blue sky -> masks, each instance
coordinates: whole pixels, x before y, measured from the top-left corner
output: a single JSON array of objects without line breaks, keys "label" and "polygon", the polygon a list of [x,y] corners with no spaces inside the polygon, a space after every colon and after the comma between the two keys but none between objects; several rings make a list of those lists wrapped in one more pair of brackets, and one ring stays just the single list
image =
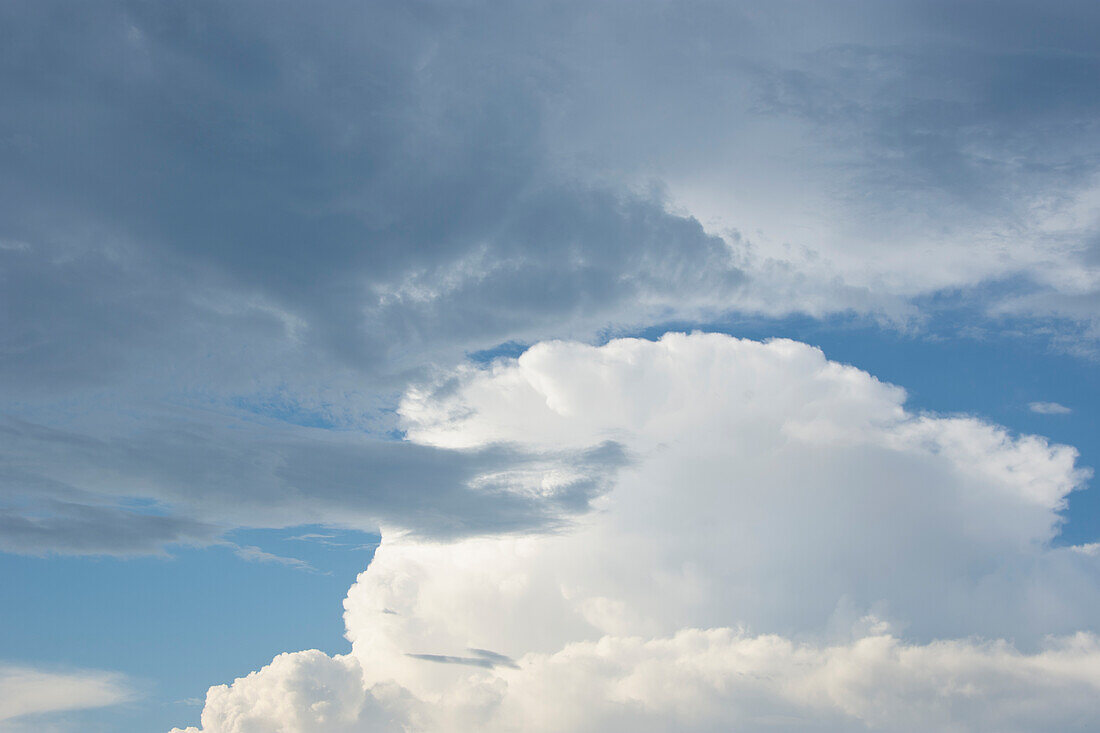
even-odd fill
[{"label": "blue sky", "polygon": [[[107,667],[124,672],[139,685],[140,697],[116,710],[87,712],[73,718],[91,730],[155,730],[197,718],[209,680],[241,676],[267,662],[274,653],[285,648],[318,648],[334,654],[346,650],[338,603],[369,560],[378,537],[304,527],[294,531],[249,531],[235,534],[233,539],[304,559],[317,569],[315,573],[268,563],[245,562],[225,548],[173,550],[171,557],[115,559],[93,558],[39,558],[4,555],[4,575],[19,592],[7,594],[3,645],[9,660],[75,667]],[[264,592],[276,586],[289,592],[285,600],[272,605]],[[328,535],[302,541],[286,539],[304,534]],[[341,543],[326,546],[317,540]]]},{"label": "blue sky", "polygon": [[[896,730],[924,684],[948,702],[915,714],[926,730],[1071,729],[1096,712],[1081,691],[1100,689],[1095,673],[1045,683],[1025,710],[990,718],[994,700],[1020,699],[1031,667],[1086,669],[1100,654],[1100,503],[1090,471],[1100,465],[1100,125],[1094,3],[656,2],[605,4],[122,2],[12,2],[0,9],[0,708],[0,731],[57,730],[339,733],[355,730],[702,730],[816,719],[822,730]],[[948,644],[985,698],[956,701],[938,681],[936,663],[894,687],[858,686],[867,641],[920,657]],[[644,669],[690,669],[718,658],[730,679],[787,679],[784,688],[701,687],[698,676],[646,687]],[[618,671],[558,684],[567,661],[632,640],[647,644],[613,659]],[[816,692],[799,671],[845,657],[851,685]],[[803,663],[771,652],[767,669],[740,665],[771,638],[802,646]],[[717,700],[703,718],[683,718],[684,700]],[[611,705],[569,697],[606,684]],[[536,629],[516,622],[555,609]],[[704,634],[709,657],[683,639]],[[865,689],[894,702],[875,708]],[[999,642],[1016,662],[995,662]]]}]

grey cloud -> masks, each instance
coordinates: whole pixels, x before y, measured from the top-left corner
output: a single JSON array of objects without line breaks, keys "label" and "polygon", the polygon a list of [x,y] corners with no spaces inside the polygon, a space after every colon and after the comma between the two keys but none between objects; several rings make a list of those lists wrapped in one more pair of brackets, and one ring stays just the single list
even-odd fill
[{"label": "grey cloud", "polygon": [[[391,7],[332,2],[319,9],[206,3],[168,6],[126,3],[64,10],[48,3],[9,6],[3,123],[6,139],[26,141],[0,150],[7,175],[4,235],[31,243],[29,251],[12,253],[12,328],[34,322],[36,332],[16,335],[6,365],[26,378],[65,377],[80,363],[88,374],[117,370],[128,349],[177,352],[163,341],[166,329],[201,349],[208,322],[244,339],[279,340],[284,334],[244,318],[221,319],[201,302],[205,289],[261,299],[300,321],[304,348],[320,349],[358,368],[383,365],[410,346],[437,352],[441,345],[488,345],[562,319],[609,311],[655,287],[674,293],[696,284],[698,271],[730,288],[741,279],[721,244],[691,220],[665,214],[660,201],[594,189],[551,172],[539,127],[565,84],[553,63],[517,52],[505,60],[493,45],[478,51],[479,21],[493,14],[472,8],[469,16],[427,5]],[[386,297],[406,283],[416,292]],[[63,373],[33,368],[44,361]],[[470,263],[489,272],[463,272]]]},{"label": "grey cloud", "polygon": [[[555,124],[556,145],[583,160],[596,159],[604,175],[661,176],[690,199],[743,216],[726,220],[745,234],[747,243],[769,240],[768,223],[781,225],[768,251],[780,258],[803,252],[810,264],[784,271],[772,294],[758,292],[768,281],[766,268],[750,267],[748,290],[775,309],[813,309],[821,284],[809,276],[817,267],[854,254],[872,270],[898,257],[935,278],[937,259],[921,264],[930,243],[947,242],[958,251],[989,252],[968,283],[988,314],[1013,301],[1021,314],[1097,322],[1096,301],[1067,284],[1088,273],[1090,295],[1096,295],[1097,271],[1088,251],[1095,224],[1058,224],[1052,232],[1042,220],[1082,197],[1089,202],[1100,167],[1099,95],[1094,81],[1100,68],[1093,40],[1099,18],[1092,4],[969,3],[965,4],[848,2],[817,6],[812,3],[641,5],[619,15],[612,9],[590,21],[608,44],[578,51],[591,72],[572,117]],[[826,310],[848,307],[875,312],[898,308],[887,299],[892,287],[906,301],[905,273],[887,272],[862,300],[842,287],[853,271],[840,270],[838,287],[824,294]],[[1033,334],[1064,323],[1024,323]],[[936,315],[936,307],[925,300],[916,304],[924,315]],[[990,279],[1002,279],[997,294],[985,289]],[[936,288],[914,277],[909,289]],[[1039,292],[1023,301],[1012,297],[1031,290]]]},{"label": "grey cloud", "polygon": [[[833,183],[868,236],[885,236],[898,207],[921,210],[946,226],[976,217],[1015,224],[1015,190],[1067,191],[1097,169],[1095,60],[1067,21],[1048,31],[1066,43],[1057,51],[1012,37],[1036,15],[1019,6],[977,43],[965,34],[972,15],[921,4],[844,4],[837,13],[798,3],[761,11],[750,6],[651,4],[587,14],[583,27],[537,4],[506,8],[328,3],[317,6],[119,3],[73,8],[46,2],[7,5],[3,127],[4,238],[29,247],[5,252],[8,274],[3,374],[46,387],[133,377],[170,357],[212,377],[245,379],[231,361],[262,368],[273,354],[294,370],[389,371],[417,366],[427,355],[459,353],[507,340],[590,332],[608,324],[690,315],[696,296],[720,311],[749,287],[739,257],[690,218],[668,214],[662,198],[629,192],[619,180],[679,166],[736,165],[729,144],[786,151],[779,137],[736,132],[750,121],[776,116],[799,119],[828,144],[802,149],[812,160],[835,157]],[[768,297],[779,311],[822,308],[784,288]],[[887,295],[859,296],[838,284],[834,307],[871,307]],[[767,190],[776,172],[752,166],[738,170]],[[767,41],[782,30],[791,36],[784,49]]]},{"label": "grey cloud", "polygon": [[498,653],[482,649],[471,648],[467,650],[475,656],[459,656],[428,654],[406,654],[412,658],[438,663],[473,666],[491,669],[496,667],[519,668],[513,659]]},{"label": "grey cloud", "polygon": [[476,657],[468,657],[428,654],[410,654],[406,656],[424,661],[446,664],[453,664],[486,668],[493,668],[495,665],[488,660]]},{"label": "grey cloud", "polygon": [[[1100,58],[1068,54],[1065,50],[984,48],[971,45],[928,45],[907,48],[842,47],[811,55],[801,86],[786,88],[787,97],[801,101],[800,117],[847,138],[841,145],[859,145],[858,164],[862,172],[853,181],[879,198],[884,195],[943,195],[979,217],[1016,217],[1021,185],[1026,192],[1070,191],[1097,170],[1100,136],[1080,130],[1100,109],[1100,100],[1092,84],[1100,69]],[[946,201],[936,203],[933,211],[949,211]],[[829,93],[826,100],[814,100],[814,96]],[[886,201],[879,199],[875,204],[884,210]]]},{"label": "grey cloud", "polygon": [[48,500],[40,509],[32,511],[0,509],[0,550],[22,554],[137,555],[162,553],[165,546],[174,544],[207,545],[220,534],[221,529],[215,525],[183,517],[148,514],[111,506],[94,506]]},{"label": "grey cloud", "polygon": [[[590,500],[604,492],[628,457],[614,442],[578,453],[536,455],[501,446],[477,451],[450,451],[403,442],[344,435],[316,435],[324,431],[251,428],[242,436],[242,425],[178,424],[132,436],[93,437],[10,420],[4,427],[3,463],[10,467],[0,478],[0,495],[8,507],[0,524],[6,550],[31,553],[58,552],[100,554],[138,554],[160,551],[166,543],[209,544],[231,527],[283,527],[314,523],[373,531],[380,523],[438,537],[519,531],[554,531],[588,509]],[[564,465],[573,470],[574,478],[547,492],[536,479]],[[78,505],[73,498],[97,497],[105,506]],[[125,508],[136,503],[144,512]]]},{"label": "grey cloud", "polygon": [[[1093,38],[1096,11],[1087,4],[1066,4],[1057,15],[1023,4],[950,8],[927,3],[749,4],[514,5],[326,2],[317,4],[116,2],[76,5],[46,0],[0,6],[0,390],[5,412],[24,422],[8,447],[13,534],[44,538],[57,523],[134,523],[173,542],[212,536],[208,524],[385,521],[446,535],[553,523],[585,508],[599,481],[536,499],[484,483],[477,493],[464,484],[481,471],[531,457],[445,454],[379,439],[395,422],[387,410],[409,378],[503,341],[590,336],[615,328],[713,317],[735,306],[772,312],[911,311],[891,288],[814,279],[786,261],[760,261],[751,231],[721,240],[686,213],[675,213],[661,178],[737,181],[731,201],[759,191],[798,224],[797,191],[819,185],[857,234],[888,243],[894,222],[916,211],[942,229],[981,219],[1023,228],[1020,201],[1034,195],[1069,198],[1100,166]],[[268,403],[284,404],[291,418],[365,431],[371,439],[298,433],[286,438],[245,424],[228,432],[221,418],[193,417],[207,410],[242,417]],[[1036,292],[1011,303],[1087,321],[1096,316],[1096,292],[1058,293],[1035,285]],[[202,525],[173,527],[113,502],[143,496]],[[72,505],[52,519],[35,518],[21,507],[37,499]],[[811,219],[806,240],[791,245],[813,249],[817,222]]]},{"label": "grey cloud", "polygon": [[[252,3],[112,4],[76,8],[47,2],[6,5],[1,148],[4,238],[29,245],[10,253],[4,369],[12,379],[52,385],[123,378],[172,356],[221,379],[241,353],[253,367],[290,356],[288,371],[313,369],[389,371],[511,339],[590,332],[608,324],[691,315],[694,297],[721,311],[751,285],[741,258],[687,217],[668,214],[663,198],[633,192],[634,177],[731,168],[763,190],[823,171],[862,235],[889,240],[891,223],[915,213],[948,228],[976,218],[1021,227],[1020,192],[1067,195],[1098,168],[1096,60],[1080,31],[1095,15],[1086,4],[1066,4],[1063,21],[1019,4],[1006,13],[951,10],[930,3],[844,3],[827,12],[806,2],[771,6],[649,3],[579,13],[579,7],[404,4],[397,6],[335,2],[306,7]],[[779,293],[756,293],[778,311],[817,310],[795,272]],[[795,149],[778,133],[742,130],[772,117],[798,121],[821,142]],[[888,293],[861,299],[837,283],[832,308],[875,307]],[[728,149],[772,151],[776,170],[762,168]],[[1020,34],[1039,24],[1053,45]],[[975,17],[999,17],[975,37]],[[233,358],[195,359],[212,351]]]}]

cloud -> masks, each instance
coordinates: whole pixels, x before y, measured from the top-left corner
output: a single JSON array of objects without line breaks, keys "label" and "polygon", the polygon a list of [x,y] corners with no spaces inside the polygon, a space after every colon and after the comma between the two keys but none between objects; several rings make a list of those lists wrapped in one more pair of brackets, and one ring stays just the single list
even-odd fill
[{"label": "cloud", "polygon": [[455,656],[431,654],[408,654],[411,658],[439,663],[465,665],[491,669],[498,666],[503,666],[518,669],[514,661],[508,657],[488,650],[476,649],[468,649],[474,656]]},{"label": "cloud", "polygon": [[42,730],[41,726],[50,720],[37,717],[56,713],[117,705],[133,699],[134,693],[130,686],[120,675],[95,670],[55,671],[26,666],[0,664],[0,731]]},{"label": "cloud", "polygon": [[[215,517],[242,516],[210,490],[181,491],[194,466],[178,459],[206,434],[222,435],[228,416],[386,435],[395,427],[389,410],[404,384],[450,368],[468,352],[559,337],[587,339],[670,321],[711,322],[728,314],[856,314],[905,328],[935,320],[952,297],[990,318],[1017,318],[1028,333],[1053,333],[1062,347],[1086,354],[1097,333],[1097,98],[1091,40],[1079,32],[1096,19],[1090,4],[1068,4],[1059,15],[1014,4],[975,41],[970,11],[930,12],[924,4],[851,3],[836,11],[708,5],[681,12],[664,3],[565,9],[549,4],[383,7],[332,1],[321,10],[201,1],[174,8],[118,2],[73,11],[50,2],[9,4],[0,11],[7,55],[0,61],[0,242],[0,397],[8,414],[27,423],[112,440],[110,460],[123,478],[159,470],[139,495],[174,507],[183,493],[212,501],[163,525],[161,545],[208,535]],[[265,474],[275,449],[250,446],[237,453],[214,446],[205,453],[241,481],[237,459],[261,462],[242,485],[279,492],[285,480]],[[110,508],[129,524],[145,524],[150,552],[156,524],[112,503],[122,492],[104,482],[73,505]],[[393,491],[373,517],[425,512],[412,491]],[[21,536],[56,537],[58,551],[77,551],[18,511]],[[326,441],[299,433],[292,450],[329,452]],[[338,513],[363,516],[355,492],[345,491]],[[365,448],[386,474],[389,448]],[[44,461],[34,452],[12,458],[17,466]],[[1036,26],[1052,44],[1028,41]]]},{"label": "cloud", "polygon": [[63,553],[130,555],[162,552],[166,544],[208,545],[234,527],[283,527],[315,523],[374,532],[380,523],[399,525],[420,535],[444,537],[520,531],[554,531],[589,509],[591,501],[606,490],[616,470],[629,458],[613,441],[585,448],[566,459],[555,451],[534,453],[502,443],[473,450],[454,450],[314,429],[265,427],[230,420],[213,423],[171,420],[161,429],[145,423],[136,433],[90,435],[11,420],[0,425],[5,440],[0,457],[12,470],[0,474],[0,495],[7,505],[0,514],[1,546],[8,551],[36,554]]},{"label": "cloud", "polygon": [[236,556],[248,562],[271,563],[309,572],[319,572],[316,568],[306,561],[296,558],[277,555],[263,550],[254,546],[240,546],[230,543]]},{"label": "cloud", "polygon": [[58,501],[46,501],[33,508],[17,508],[0,512],[0,550],[24,554],[137,555],[162,553],[165,545],[177,544],[194,545],[207,545],[222,531],[215,525],[177,516],[166,516],[126,510],[120,507],[87,505]]},{"label": "cloud", "polygon": [[1096,637],[1086,634],[1052,641],[1035,654],[1022,654],[1004,642],[953,641],[914,646],[884,634],[831,645],[801,643],[773,635],[752,636],[730,629],[686,629],[669,638],[610,637],[571,645],[556,654],[526,656],[517,669],[454,678],[454,691],[440,700],[423,703],[385,684],[356,688],[362,671],[353,656],[329,658],[315,651],[280,656],[268,667],[228,686],[211,688],[203,714],[203,732],[240,733],[255,728],[300,733],[341,733],[353,731],[460,731],[473,729],[499,731],[712,730],[716,729],[846,731],[855,726],[877,731],[942,730],[1087,731],[1098,710],[1096,665],[1100,650]]},{"label": "cloud", "polygon": [[[364,689],[359,664],[355,659],[344,656],[329,657],[316,649],[292,654],[279,655],[265,668],[237,681],[232,689],[223,686],[211,688],[207,695],[203,716],[211,725],[238,732],[259,728],[281,729],[286,731],[346,733],[367,730],[385,730],[392,725],[390,716],[367,703],[368,698],[373,699],[373,694]],[[217,708],[219,719],[223,713],[229,719],[217,720],[205,710]],[[187,728],[181,733],[193,733],[196,728]]]},{"label": "cloud", "polygon": [[1100,542],[1095,542],[1093,543],[1088,543],[1081,545],[1070,546],[1070,550],[1086,555],[1100,557]]},{"label": "cloud", "polygon": [[1054,402],[1031,402],[1028,407],[1032,412],[1047,415],[1062,415],[1069,414],[1073,411],[1064,405]]},{"label": "cloud", "polygon": [[[1095,259],[1098,136],[1088,120],[1096,114],[1100,99],[1089,86],[1098,64],[1080,30],[1100,20],[1088,3],[1067,3],[1057,17],[1042,8],[1014,3],[994,25],[986,20],[1005,6],[977,3],[964,12],[938,3],[850,3],[828,14],[805,4],[756,7],[733,4],[676,14],[657,4],[633,10],[629,19],[609,11],[591,18],[590,35],[607,34],[609,45],[580,52],[589,73],[574,120],[562,114],[554,145],[601,163],[606,176],[660,177],[672,204],[743,247],[750,301],[760,308],[782,310],[793,302],[813,313],[847,307],[905,315],[898,301],[916,301],[927,316],[943,302],[926,296],[961,290],[978,312],[1064,318],[1095,323],[1098,278]],[[634,32],[615,35],[610,29],[627,22]],[[624,130],[622,119],[640,120]]]},{"label": "cloud", "polygon": [[[9,167],[5,219],[30,247],[3,253],[11,287],[4,292],[11,356],[2,364],[24,388],[53,389],[116,381],[169,352],[182,361],[190,380],[212,367],[204,356],[217,349],[218,383],[254,379],[276,353],[298,368],[351,369],[368,374],[410,365],[406,357],[475,348],[575,323],[590,330],[644,303],[647,311],[698,307],[737,291],[743,278],[727,245],[690,218],[668,214],[661,199],[554,170],[540,134],[553,94],[566,83],[530,56],[501,67],[475,40],[483,31],[442,8],[427,8],[429,23],[407,9],[370,9],[334,2],[332,25],[257,4],[230,11],[208,2],[173,11],[119,3],[79,18],[54,18],[46,6],[8,10],[37,44],[21,46],[0,80],[12,101],[4,121],[29,144],[0,148]],[[48,113],[61,100],[84,122],[78,125]],[[50,161],[67,161],[72,178],[49,176]],[[205,53],[210,41],[235,49],[224,59]],[[244,58],[266,69],[259,74],[241,73]],[[48,82],[57,73],[74,80],[58,90]],[[118,89],[118,104],[104,104],[102,93]],[[690,306],[684,296],[694,292],[709,294]],[[92,184],[106,170],[112,186]],[[51,209],[46,221],[33,211]]]},{"label": "cloud", "polygon": [[[318,732],[350,730],[369,718],[379,730],[453,731],[742,730],[850,730],[854,724],[882,731],[926,729],[1084,730],[1096,713],[1100,644],[1091,632],[1100,595],[1100,568],[1090,554],[1053,546],[1067,493],[1082,488],[1089,472],[1076,466],[1076,451],[1035,436],[1014,436],[977,418],[910,413],[902,390],[792,340],[756,342],[712,334],[668,334],[656,342],[624,338],[598,347],[569,342],[538,343],[517,359],[503,359],[408,392],[401,408],[409,441],[468,451],[512,435],[525,450],[574,451],[612,439],[635,458],[619,470],[615,486],[565,531],[536,535],[482,536],[442,541],[387,527],[373,559],[344,601],[350,655],[330,658],[313,651],[280,656],[273,665],[231,685],[212,688],[202,717],[203,733],[237,733],[255,727]],[[307,669],[341,676],[333,694],[321,693]],[[477,648],[514,660],[515,666],[477,663]],[[304,704],[268,707],[300,694]]]},{"label": "cloud", "polygon": [[[855,316],[896,328],[956,331],[958,311],[1093,357],[1100,342],[1100,145],[1094,3],[903,3],[775,4],[647,2],[618,6],[417,2],[390,6],[332,0],[311,7],[200,0],[177,6],[121,1],[78,7],[46,0],[0,6],[0,405],[0,548],[8,552],[134,555],[218,542],[235,527],[326,526],[386,530],[383,550],[353,599],[381,577],[407,577],[456,606],[562,614],[545,622],[539,647],[506,623],[480,640],[479,619],[421,619],[402,604],[383,605],[392,653],[382,659],[294,657],[211,702],[210,711],[255,694],[256,716],[286,715],[301,727],[334,726],[323,689],[266,706],[270,680],[295,690],[310,673],[331,676],[349,727],[395,721],[431,728],[421,705],[454,673],[485,674],[511,690],[504,668],[432,663],[415,657],[474,659],[466,649],[491,649],[518,661],[610,639],[676,640],[683,631],[746,627],[744,639],[779,638],[820,651],[857,643],[823,638],[872,612],[890,620],[899,650],[980,634],[1017,640],[1019,659],[1046,660],[1039,636],[1093,627],[1095,565],[1086,553],[1050,549],[1067,494],[1085,483],[1073,450],[969,418],[908,414],[901,392],[790,343],[735,347],[669,338],[662,347],[545,345],[482,372],[454,366],[469,352],[561,338],[591,341],[668,322],[713,323],[732,314]],[[736,381],[708,371],[706,359],[742,366]],[[417,567],[423,557],[455,573],[452,582]],[[485,560],[483,576],[461,565],[465,552]],[[406,643],[422,622],[430,649]],[[474,717],[505,726],[490,706]],[[382,665],[391,678],[364,686]],[[966,614],[985,608],[981,630]]]},{"label": "cloud", "polygon": [[[4,240],[22,244],[0,250],[5,273],[3,380],[10,390],[45,395],[95,386],[158,398],[187,386],[228,392],[285,388],[302,398],[320,382],[338,392],[433,360],[507,341],[590,335],[606,328],[744,312],[828,314],[854,312],[905,321],[929,305],[915,300],[950,287],[1004,303],[1038,296],[1035,307],[1089,320],[1096,313],[1093,202],[1096,195],[1094,62],[1088,53],[1056,53],[1016,37],[1040,15],[1067,50],[1092,50],[1074,31],[1096,16],[1087,3],[1067,6],[1065,19],[1016,8],[985,43],[975,44],[965,12],[940,13],[935,23],[921,4],[852,3],[843,13],[710,6],[677,13],[658,3],[585,10],[585,24],[549,5],[395,8],[331,2],[318,14],[257,3],[193,3],[174,9],[118,3],[58,16],[48,2],[8,6],[5,25],[35,42],[11,43],[0,77],[5,100],[2,155]],[[991,280],[1010,282],[1006,299],[976,289]]]}]

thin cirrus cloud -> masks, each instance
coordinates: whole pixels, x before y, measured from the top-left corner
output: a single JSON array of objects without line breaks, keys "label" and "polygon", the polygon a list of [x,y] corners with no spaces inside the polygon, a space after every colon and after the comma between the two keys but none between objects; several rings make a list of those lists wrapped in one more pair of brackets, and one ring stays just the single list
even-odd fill
[{"label": "thin cirrus cloud", "polygon": [[515,434],[531,449],[572,449],[614,438],[636,457],[591,512],[560,533],[474,537],[445,543],[386,528],[374,559],[349,592],[344,609],[351,654],[332,657],[313,651],[282,655],[262,670],[209,692],[202,718],[202,733],[238,733],[253,727],[317,733],[350,730],[517,731],[770,729],[780,720],[788,730],[925,729],[1085,730],[1096,713],[1100,643],[1092,633],[1100,567],[1089,553],[1051,546],[1066,496],[1088,478],[1073,449],[968,418],[910,414],[903,391],[793,341],[756,342],[709,334],[668,334],[659,341],[619,340],[598,348],[569,342],[543,343],[516,359],[461,373],[448,391],[412,390],[401,405],[410,441],[465,450]]}]

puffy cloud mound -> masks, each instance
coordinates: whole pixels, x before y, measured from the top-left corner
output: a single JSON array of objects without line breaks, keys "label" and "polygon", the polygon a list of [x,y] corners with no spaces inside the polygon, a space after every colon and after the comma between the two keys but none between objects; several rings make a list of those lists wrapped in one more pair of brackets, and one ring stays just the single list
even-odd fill
[{"label": "puffy cloud mound", "polygon": [[[1100,638],[1084,633],[1054,641],[1038,653],[1025,656],[1004,642],[945,641],[924,645],[905,644],[889,634],[868,635],[850,643],[827,645],[798,644],[777,635],[749,636],[730,629],[686,629],[669,638],[611,637],[568,645],[556,654],[529,654],[520,665],[452,677],[450,692],[429,700],[414,699],[393,683],[363,688],[355,657],[329,657],[315,650],[279,656],[271,665],[229,686],[211,688],[203,716],[204,730],[231,733],[347,733],[369,731],[634,731],[787,730],[847,731],[857,720],[873,730],[1088,730],[1098,711]],[[198,733],[196,727],[173,733]]]},{"label": "puffy cloud mound", "polygon": [[601,347],[559,342],[538,344],[517,359],[459,371],[438,385],[408,392],[400,410],[411,442],[464,451],[510,441],[522,450],[568,454],[613,440],[631,456],[613,489],[563,531],[429,540],[398,527],[384,529],[382,545],[345,600],[350,656],[330,658],[316,651],[281,656],[264,670],[210,692],[202,719],[204,733],[380,731],[576,731],[849,730],[860,723],[874,730],[1085,730],[1100,712],[1100,640],[1086,630],[1096,628],[1100,566],[1090,554],[1052,547],[1065,497],[1087,478],[1072,449],[1032,436],[1017,437],[973,417],[912,414],[904,408],[905,392],[794,341],[762,343],[709,334],[669,334],[658,341],[618,340]]}]

